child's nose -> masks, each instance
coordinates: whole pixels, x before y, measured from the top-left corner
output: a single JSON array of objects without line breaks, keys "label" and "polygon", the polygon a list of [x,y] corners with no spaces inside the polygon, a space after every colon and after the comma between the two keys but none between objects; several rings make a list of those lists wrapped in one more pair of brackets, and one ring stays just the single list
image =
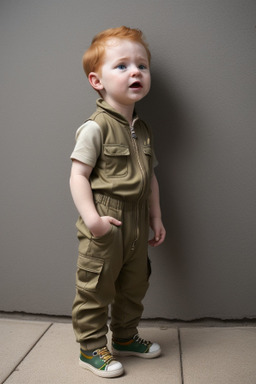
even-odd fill
[{"label": "child's nose", "polygon": [[139,76],[141,73],[138,67],[136,66],[134,66],[131,70],[131,77]]}]

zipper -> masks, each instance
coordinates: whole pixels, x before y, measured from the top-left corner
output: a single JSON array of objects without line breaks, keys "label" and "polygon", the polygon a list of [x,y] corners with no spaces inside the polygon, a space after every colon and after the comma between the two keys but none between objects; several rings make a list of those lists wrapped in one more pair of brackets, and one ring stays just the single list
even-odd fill
[{"label": "zipper", "polygon": [[131,138],[136,155],[138,163],[142,176],[142,187],[140,196],[137,202],[136,209],[136,216],[135,220],[136,224],[136,237],[132,245],[131,250],[134,251],[136,243],[139,237],[139,228],[138,224],[139,210],[139,202],[141,199],[143,195],[144,187],[145,172],[141,163],[137,143],[137,137],[134,126],[135,122],[139,119],[138,118],[137,116],[132,122],[132,123],[130,126]]}]

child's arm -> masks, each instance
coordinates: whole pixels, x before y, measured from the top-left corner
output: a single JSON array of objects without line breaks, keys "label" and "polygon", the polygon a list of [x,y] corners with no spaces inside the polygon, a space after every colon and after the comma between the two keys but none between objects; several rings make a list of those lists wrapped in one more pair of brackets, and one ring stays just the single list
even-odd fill
[{"label": "child's arm", "polygon": [[155,175],[156,174],[153,174],[151,182],[151,194],[149,203],[150,209],[150,225],[154,233],[154,237],[150,240],[149,239],[149,244],[154,247],[159,245],[162,244],[165,238],[166,232],[162,222],[161,216],[161,212],[159,196],[159,188],[157,179]]},{"label": "child's arm", "polygon": [[120,226],[121,222],[114,218],[110,216],[106,216],[100,217],[97,211],[93,200],[93,196],[89,180],[90,175],[93,168],[90,166],[80,162],[76,160],[72,160],[72,164],[70,180],[70,186],[71,192],[75,205],[85,224],[92,234],[92,235],[96,237],[100,237],[107,233],[111,228],[111,224],[118,226]]}]

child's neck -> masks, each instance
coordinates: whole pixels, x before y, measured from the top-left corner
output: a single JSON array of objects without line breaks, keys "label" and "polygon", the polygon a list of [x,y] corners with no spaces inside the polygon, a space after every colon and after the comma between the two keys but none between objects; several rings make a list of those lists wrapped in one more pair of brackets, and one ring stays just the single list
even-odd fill
[{"label": "child's neck", "polygon": [[133,119],[134,108],[135,104],[128,105],[124,105],[117,103],[110,103],[105,98],[105,101],[109,103],[114,109],[123,116],[124,116],[131,126]]}]

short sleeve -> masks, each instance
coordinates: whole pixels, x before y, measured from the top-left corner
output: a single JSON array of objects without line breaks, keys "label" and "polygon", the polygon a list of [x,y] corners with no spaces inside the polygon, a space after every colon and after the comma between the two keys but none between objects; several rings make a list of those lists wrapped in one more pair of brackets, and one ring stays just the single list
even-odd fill
[{"label": "short sleeve", "polygon": [[74,149],[70,157],[71,158],[79,161],[94,168],[98,158],[101,150],[101,131],[99,125],[92,120],[88,120],[77,130],[76,135],[76,144]]}]

